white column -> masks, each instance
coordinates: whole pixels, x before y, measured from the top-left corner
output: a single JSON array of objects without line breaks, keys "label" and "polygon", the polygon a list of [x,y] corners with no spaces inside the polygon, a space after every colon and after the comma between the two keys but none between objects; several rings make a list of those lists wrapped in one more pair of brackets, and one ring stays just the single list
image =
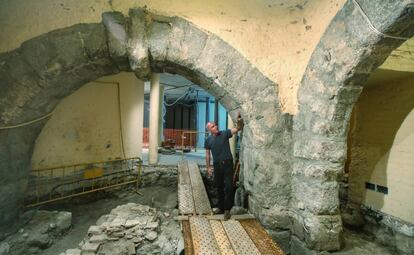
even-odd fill
[{"label": "white column", "polygon": [[158,164],[158,148],[159,140],[160,106],[160,74],[152,74],[151,79],[150,98],[150,102],[149,109],[150,107],[149,126],[149,153],[148,158],[149,164]]},{"label": "white column", "polygon": [[143,129],[144,101],[144,82],[136,78],[136,76],[132,73],[122,73],[125,75],[119,76],[118,80],[120,84],[121,108],[123,139],[125,155],[128,158],[137,156],[142,158]]},{"label": "white column", "polygon": [[[233,157],[233,161],[235,164],[236,156],[236,138],[237,134],[234,134],[229,140],[230,149]],[[228,129],[232,129],[234,126],[234,124],[230,115],[228,113]]]},{"label": "white column", "polygon": [[161,143],[164,137],[163,134],[163,129],[164,121],[163,117],[164,99],[164,87],[161,83],[160,85],[159,102],[160,107],[159,108],[159,141],[158,145],[161,146]]}]

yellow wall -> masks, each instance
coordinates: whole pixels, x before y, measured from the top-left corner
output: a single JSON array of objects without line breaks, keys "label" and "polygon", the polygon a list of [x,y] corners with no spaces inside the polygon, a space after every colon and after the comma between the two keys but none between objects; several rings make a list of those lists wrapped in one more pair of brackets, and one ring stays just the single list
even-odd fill
[{"label": "yellow wall", "polygon": [[194,0],[190,1],[184,0],[167,1],[157,0],[133,0],[129,1],[119,0],[29,0],[2,0],[0,4],[0,52],[14,49],[26,40],[54,29],[66,27],[78,23],[101,22],[101,12],[115,10],[128,13],[129,8],[147,6],[151,11],[166,15],[176,15],[189,20],[201,27],[219,36],[238,50],[269,78],[279,84],[280,92],[279,96],[282,108],[285,112],[296,113],[297,109],[296,93],[301,79],[312,52],[325,29],[333,17],[342,6],[345,0],[320,0],[316,1],[300,0],[279,0],[275,1],[261,0],[228,0],[224,1],[216,0]]},{"label": "yellow wall", "polygon": [[[131,73],[123,73],[113,76],[103,77],[97,82],[90,82],[59,103],[50,119],[45,126],[37,139],[32,158],[32,168],[42,168],[115,159],[124,158],[121,141],[120,122],[119,112],[121,112],[125,157],[141,157],[143,116],[144,84]],[[118,101],[118,91],[116,83],[120,84],[120,109]]]},{"label": "yellow wall", "polygon": [[389,55],[387,59],[381,66],[382,69],[386,69],[391,70],[407,72],[414,72],[414,38],[412,38],[403,43],[400,47],[396,49]]},{"label": "yellow wall", "polygon": [[[414,224],[414,94],[414,76],[403,80],[373,85],[364,90],[354,109],[354,123],[350,130],[350,136],[351,152],[349,172],[349,197],[350,201],[364,204]],[[388,187],[388,195],[365,189],[365,181]]]}]

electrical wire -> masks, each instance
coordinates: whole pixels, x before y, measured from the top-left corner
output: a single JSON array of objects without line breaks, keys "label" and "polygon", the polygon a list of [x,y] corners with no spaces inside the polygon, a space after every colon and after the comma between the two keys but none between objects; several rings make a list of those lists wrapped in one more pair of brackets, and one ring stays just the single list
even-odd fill
[{"label": "electrical wire", "polygon": [[49,117],[53,114],[54,110],[51,111],[51,112],[43,116],[36,119],[19,124],[10,126],[6,126],[0,127],[0,130],[12,129],[25,126],[39,121]]},{"label": "electrical wire", "polygon": [[179,100],[183,98],[189,94],[189,91],[186,91],[186,92],[174,101],[173,103],[169,104],[165,102],[165,106],[169,107],[172,106],[178,102]]},{"label": "electrical wire", "polygon": [[383,36],[383,37],[396,39],[401,40],[409,40],[410,38],[405,37],[393,36],[386,34],[383,33],[376,28],[375,27],[372,23],[370,19],[364,11],[360,5],[357,1],[358,0],[352,0],[354,4],[360,12],[367,22],[372,31],[373,31],[379,35]]}]

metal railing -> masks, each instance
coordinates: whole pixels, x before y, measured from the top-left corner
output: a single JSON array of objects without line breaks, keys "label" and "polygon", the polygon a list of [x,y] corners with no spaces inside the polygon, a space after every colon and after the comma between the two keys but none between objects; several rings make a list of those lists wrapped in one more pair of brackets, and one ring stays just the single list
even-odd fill
[{"label": "metal railing", "polygon": [[[182,134],[181,139],[181,143],[182,159],[184,158],[184,154],[185,148],[184,144],[186,139],[189,139],[189,141],[190,142],[186,143],[191,145],[186,147],[190,147],[190,152],[191,150],[191,146],[193,143],[193,139],[195,140],[195,144],[194,148],[196,153],[197,151],[197,135],[200,134],[204,134],[205,139],[207,138],[208,134],[208,132],[189,131],[188,131],[184,131]],[[189,138],[187,138],[186,134],[189,134]],[[193,136],[193,135],[195,135],[194,139]]]},{"label": "metal railing", "polygon": [[28,181],[27,195],[25,201],[26,207],[32,207],[94,192],[129,184],[136,183],[137,193],[141,179],[142,161],[138,156],[132,158],[120,159],[105,161],[60,166],[51,168],[33,169],[30,174]]}]

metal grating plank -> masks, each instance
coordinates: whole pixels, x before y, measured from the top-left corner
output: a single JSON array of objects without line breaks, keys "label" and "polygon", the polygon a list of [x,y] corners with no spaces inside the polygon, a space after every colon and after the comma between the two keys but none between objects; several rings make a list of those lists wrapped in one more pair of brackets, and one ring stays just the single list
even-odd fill
[{"label": "metal grating plank", "polygon": [[195,209],[197,214],[211,214],[212,211],[206,190],[198,167],[196,163],[192,162],[188,161],[188,167],[191,183],[194,201],[195,205]]},{"label": "metal grating plank", "polygon": [[246,231],[259,250],[261,254],[266,255],[283,255],[285,254],[280,247],[279,248],[272,239],[264,229],[259,223],[257,220],[247,219],[249,220],[241,220],[240,223]]},{"label": "metal grating plank", "polygon": [[188,164],[186,160],[183,160],[178,163],[178,168],[179,184],[191,184],[188,167]]},{"label": "metal grating plank", "polygon": [[180,214],[193,214],[195,211],[193,197],[191,189],[191,186],[188,184],[178,184],[178,198],[179,210]]},{"label": "metal grating plank", "polygon": [[217,244],[212,230],[208,220],[201,216],[194,216],[190,218],[190,226],[194,251],[195,254],[208,255],[220,255],[220,251]]},{"label": "metal grating plank", "polygon": [[221,253],[221,255],[235,255],[230,242],[224,229],[220,221],[216,220],[210,220],[210,224],[213,231],[214,235],[215,238]]},{"label": "metal grating plank", "polygon": [[233,249],[237,255],[260,255],[259,251],[242,226],[238,221],[233,220],[229,220],[227,221],[222,221],[223,226],[232,245]]}]

